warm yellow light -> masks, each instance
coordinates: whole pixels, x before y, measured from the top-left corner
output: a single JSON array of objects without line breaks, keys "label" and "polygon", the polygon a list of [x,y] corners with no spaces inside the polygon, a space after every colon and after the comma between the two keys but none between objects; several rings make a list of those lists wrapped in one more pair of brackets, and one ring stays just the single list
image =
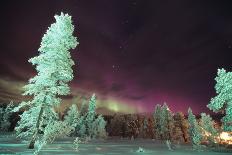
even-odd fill
[{"label": "warm yellow light", "polygon": [[232,144],[232,134],[227,132],[222,132],[220,135],[220,139],[224,142],[229,143],[227,144]]},{"label": "warm yellow light", "polygon": [[232,137],[230,136],[229,135],[227,132],[223,132],[220,134],[220,138],[227,141],[228,140],[232,140]]}]

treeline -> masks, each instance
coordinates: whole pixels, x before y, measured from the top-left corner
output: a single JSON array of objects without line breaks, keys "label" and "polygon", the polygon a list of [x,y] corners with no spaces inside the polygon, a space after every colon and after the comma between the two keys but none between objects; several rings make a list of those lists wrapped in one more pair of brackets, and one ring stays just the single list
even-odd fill
[{"label": "treeline", "polygon": [[[165,140],[170,139],[174,142],[181,143],[188,142],[190,141],[188,131],[189,126],[188,121],[184,114],[181,112],[173,113],[169,110],[167,111],[161,109],[166,109],[161,106],[157,105],[153,114],[154,115],[138,114],[116,114],[112,116],[104,116],[106,121],[107,121],[106,130],[109,136],[127,138],[133,139],[134,138],[144,138],[161,140]],[[168,107],[165,103],[163,107]]]},{"label": "treeline", "polygon": [[106,130],[109,136],[133,139],[136,138],[146,138],[160,140],[169,141],[173,143],[191,143],[195,146],[200,146],[201,144],[212,145],[216,143],[216,138],[222,130],[219,122],[216,123],[210,116],[204,113],[200,113],[202,114],[197,119],[190,108],[188,112],[188,116],[185,116],[182,112],[178,112],[174,113],[171,111],[166,103],[162,105],[156,105],[154,111],[153,115],[137,114],[116,114],[112,116],[104,116],[106,121],[107,121]]}]

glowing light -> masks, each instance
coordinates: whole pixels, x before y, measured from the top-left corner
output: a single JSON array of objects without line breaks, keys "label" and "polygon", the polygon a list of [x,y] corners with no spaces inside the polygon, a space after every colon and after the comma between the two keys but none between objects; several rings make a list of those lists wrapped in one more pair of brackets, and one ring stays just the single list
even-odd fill
[{"label": "glowing light", "polygon": [[222,132],[219,137],[220,137],[221,143],[223,143],[232,144],[232,133],[226,132]]},{"label": "glowing light", "polygon": [[124,102],[111,98],[104,100],[99,99],[98,101],[97,99],[97,106],[98,108],[103,107],[104,107],[112,111],[118,113],[116,112],[123,113],[136,113],[142,111],[141,108],[139,108],[135,106],[129,105],[128,103]]}]

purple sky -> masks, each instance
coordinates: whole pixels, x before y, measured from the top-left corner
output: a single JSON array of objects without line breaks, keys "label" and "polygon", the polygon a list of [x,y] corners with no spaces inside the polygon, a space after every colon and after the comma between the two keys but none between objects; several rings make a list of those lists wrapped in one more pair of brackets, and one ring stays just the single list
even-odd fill
[{"label": "purple sky", "polygon": [[166,102],[174,112],[181,110],[186,112],[189,105],[196,112],[207,111],[206,107],[211,97],[215,96],[214,89],[214,79],[217,69],[223,67],[227,70],[231,70],[232,42],[232,17],[231,4],[224,2],[217,2],[207,1],[201,2],[186,0],[179,0],[175,1],[171,0],[101,0],[69,0],[63,1],[59,0],[37,1],[24,2],[14,1],[1,2],[0,11],[2,16],[0,25],[1,43],[0,50],[1,54],[0,63],[1,66],[0,75],[26,81],[35,73],[32,66],[26,61],[30,58],[37,55],[37,50],[39,47],[41,39],[47,28],[54,20],[53,16],[62,12],[72,15],[75,26],[75,34],[78,38],[80,45],[72,52],[73,58],[77,65],[74,68],[75,74],[75,78],[72,83],[73,87],[80,88],[90,92],[95,92],[102,100],[112,98],[117,102],[123,102],[132,106],[139,107],[146,111],[153,111],[155,104]]}]

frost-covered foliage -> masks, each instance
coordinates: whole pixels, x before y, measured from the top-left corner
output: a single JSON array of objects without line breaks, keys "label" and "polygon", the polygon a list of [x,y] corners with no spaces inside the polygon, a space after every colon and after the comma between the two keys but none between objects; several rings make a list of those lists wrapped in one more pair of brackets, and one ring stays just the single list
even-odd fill
[{"label": "frost-covered foliage", "polygon": [[195,116],[192,112],[191,108],[189,108],[188,111],[188,117],[189,127],[189,131],[190,139],[194,149],[198,149],[201,148],[201,142],[203,137],[202,135],[202,131],[197,121]]},{"label": "frost-covered foliage", "polygon": [[105,137],[106,133],[105,129],[106,123],[103,117],[100,114],[97,118],[96,111],[96,98],[95,94],[93,94],[89,102],[88,112],[87,113],[85,118],[86,130],[86,135],[92,138],[101,137]]},{"label": "frost-covered foliage", "polygon": [[155,108],[154,115],[153,113],[154,123],[154,127],[156,138],[156,139],[160,139],[161,131],[161,105],[159,104],[157,104]]},{"label": "frost-covered foliage", "polygon": [[167,140],[171,140],[171,136],[174,123],[173,119],[173,115],[166,103],[164,103],[162,107],[158,104],[156,105],[154,115],[153,113],[154,121],[154,128],[157,140],[158,139]]},{"label": "frost-covered foliage", "polygon": [[139,147],[138,150],[135,151],[139,153],[144,153],[146,151],[141,147]]},{"label": "frost-covered foliage", "polygon": [[86,128],[85,116],[80,116],[79,120],[75,129],[76,129],[74,135],[79,136],[81,138],[87,137],[86,130],[87,126]]},{"label": "frost-covered foliage", "polygon": [[88,136],[93,137],[94,135],[94,130],[95,130],[94,128],[96,127],[94,123],[95,118],[96,114],[95,109],[96,111],[96,98],[95,94],[93,94],[89,102],[88,112],[87,112],[85,120],[86,122],[86,132]]},{"label": "frost-covered foliage", "polygon": [[83,115],[79,115],[82,113],[79,113],[76,105],[72,105],[67,113],[64,120],[71,126],[75,128],[74,129],[72,133],[72,135],[82,138],[87,138],[85,137],[94,138],[102,138],[106,137],[106,133],[105,129],[106,123],[104,119],[101,115],[97,115],[96,112],[96,98],[95,94],[93,94],[89,102],[89,105],[87,109],[87,113],[83,113]]},{"label": "frost-covered foliage", "polygon": [[206,135],[206,139],[212,146],[215,142],[215,140],[214,140],[218,135],[218,133],[214,126],[215,123],[210,116],[211,115],[206,115],[205,113],[201,113],[201,119],[199,123],[199,124],[201,127],[203,131],[204,135]]},{"label": "frost-covered foliage", "polygon": [[164,140],[171,140],[172,136],[171,137],[173,128],[174,123],[173,116],[173,115],[166,103],[164,103],[163,107],[162,105],[161,114],[161,121],[160,119],[161,125],[161,134]]},{"label": "frost-covered foliage", "polygon": [[[21,102],[18,107],[13,110],[17,111],[22,108],[26,109],[20,117],[22,118],[18,123],[16,130],[18,137],[26,138],[31,140],[28,148],[34,148],[34,143],[39,144],[44,144],[51,140],[53,136],[60,134],[62,130],[53,127],[55,126],[60,127],[58,126],[65,127],[62,123],[58,121],[58,116],[54,109],[54,108],[59,106],[61,102],[60,96],[67,95],[71,92],[68,84],[73,78],[73,72],[72,67],[74,64],[69,51],[70,49],[74,49],[78,43],[76,37],[73,36],[74,27],[72,24],[71,15],[61,13],[61,15],[55,15],[56,22],[49,27],[46,33],[43,37],[39,50],[39,56],[30,59],[29,62],[36,66],[37,75],[29,80],[29,84],[23,87],[25,91],[23,95],[28,95],[33,96],[33,100]],[[43,132],[42,136],[38,135]]]},{"label": "frost-covered foliage", "polygon": [[226,70],[222,68],[223,69],[218,69],[217,76],[215,79],[216,81],[215,89],[217,94],[214,98],[212,98],[210,102],[207,106],[209,109],[214,111],[215,112],[221,111],[225,110],[226,115],[222,118],[223,126],[225,131],[232,131],[232,72],[226,72]]},{"label": "frost-covered foliage", "polygon": [[78,152],[79,150],[79,145],[81,141],[80,141],[79,137],[76,137],[76,138],[73,143],[73,148],[76,149],[74,150]]},{"label": "frost-covered foliage", "polygon": [[99,138],[105,138],[107,136],[105,128],[106,126],[106,122],[102,116],[103,115],[99,115],[95,121],[93,123],[95,127],[94,129],[95,129],[93,132],[94,137]]},{"label": "frost-covered foliage", "polygon": [[3,131],[8,131],[11,124],[10,120],[11,114],[12,116],[12,111],[14,106],[12,102],[5,107],[7,108],[0,108],[0,130]]},{"label": "frost-covered foliage", "polygon": [[64,121],[54,121],[50,120],[50,121],[47,125],[44,130],[44,134],[40,140],[37,140],[35,144],[36,150],[35,154],[39,154],[38,153],[42,148],[42,147],[48,143],[52,143],[55,139],[59,137],[59,138],[67,136],[71,133],[72,130],[74,130],[73,127],[68,124]]},{"label": "frost-covered foliage", "polygon": [[74,132],[75,130],[75,129],[79,122],[79,114],[78,109],[76,105],[77,104],[72,104],[72,105],[69,109],[66,116],[65,115],[64,120],[66,123],[74,128]]}]

